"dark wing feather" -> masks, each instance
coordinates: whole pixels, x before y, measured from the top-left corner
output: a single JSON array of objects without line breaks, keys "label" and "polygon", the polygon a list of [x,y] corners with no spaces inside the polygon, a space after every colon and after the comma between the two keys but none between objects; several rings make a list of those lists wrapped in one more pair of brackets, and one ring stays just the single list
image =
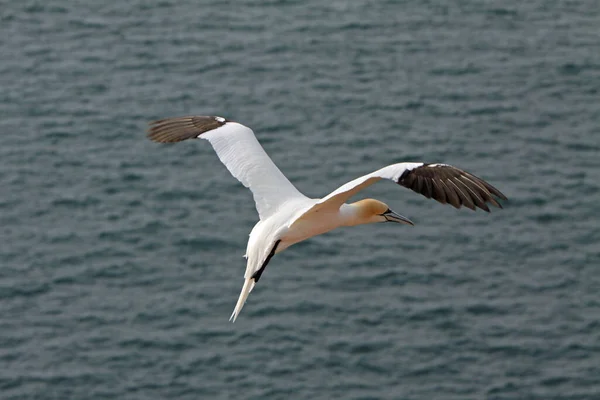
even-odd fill
[{"label": "dark wing feather", "polygon": [[148,130],[148,138],[153,141],[163,143],[174,143],[189,139],[196,138],[203,133],[217,128],[224,125],[227,121],[223,117],[209,116],[185,116],[158,120],[150,123],[150,127]]},{"label": "dark wing feather", "polygon": [[421,193],[428,198],[431,198],[433,195],[433,185],[431,180],[425,179],[424,178],[424,182],[425,184]]},{"label": "dark wing feather", "polygon": [[461,201],[461,204],[470,209],[475,211],[475,204],[470,195],[468,191],[462,184],[456,182],[452,179],[445,181],[454,187]]},{"label": "dark wing feather", "polygon": [[485,202],[477,192],[472,189],[461,180],[458,178],[453,178],[453,182],[458,186],[466,193],[468,193],[471,199],[475,203],[471,209],[475,210],[475,207],[478,207],[488,212],[489,212],[489,208]]},{"label": "dark wing feather", "polygon": [[439,202],[443,204],[447,203],[446,195],[444,190],[440,183],[434,180],[428,179],[428,181],[432,183],[433,188],[434,188],[432,197]]},{"label": "dark wing feather", "polygon": [[464,206],[473,210],[479,208],[489,212],[488,203],[500,208],[502,207],[493,196],[503,200],[507,200],[506,196],[487,182],[465,171],[446,164],[424,164],[415,168],[405,171],[398,179],[397,183],[425,196],[433,198],[443,204],[449,203],[456,208]]},{"label": "dark wing feather", "polygon": [[444,180],[440,180],[439,182],[442,187],[444,188],[448,202],[449,203],[454,207],[456,208],[460,208],[461,204],[460,199],[456,192],[455,191],[448,182]]}]

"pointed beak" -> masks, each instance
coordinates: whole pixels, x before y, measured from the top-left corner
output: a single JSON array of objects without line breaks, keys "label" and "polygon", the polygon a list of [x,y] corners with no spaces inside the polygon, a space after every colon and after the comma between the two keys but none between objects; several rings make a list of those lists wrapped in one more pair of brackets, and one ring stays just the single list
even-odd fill
[{"label": "pointed beak", "polygon": [[405,224],[414,225],[412,221],[405,217],[394,212],[390,209],[389,209],[384,213],[382,214],[388,222],[405,223]]}]

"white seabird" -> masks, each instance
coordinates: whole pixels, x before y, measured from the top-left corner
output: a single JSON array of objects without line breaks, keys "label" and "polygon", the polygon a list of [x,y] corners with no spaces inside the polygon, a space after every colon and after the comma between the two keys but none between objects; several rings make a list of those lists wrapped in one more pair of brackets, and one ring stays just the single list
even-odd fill
[{"label": "white seabird", "polygon": [[294,244],[340,227],[382,222],[394,222],[414,225],[409,219],[394,212],[383,202],[373,199],[366,199],[350,204],[345,203],[349,198],[381,179],[387,179],[444,204],[448,203],[457,208],[464,206],[473,210],[477,207],[489,212],[486,202],[501,209],[501,205],[493,198],[507,199],[501,192],[483,180],[465,171],[446,164],[430,164],[419,162],[405,162],[390,165],[346,183],[321,199],[308,198],[297,190],[267,155],[250,128],[219,116],[184,116],[151,121],[148,136],[150,140],[163,143],[171,143],[196,138],[206,139],[210,142],[221,161],[235,178],[251,190],[260,219],[251,231],[246,252],[247,263],[242,290],[230,319],[235,322],[249,294],[259,280],[271,258]]}]

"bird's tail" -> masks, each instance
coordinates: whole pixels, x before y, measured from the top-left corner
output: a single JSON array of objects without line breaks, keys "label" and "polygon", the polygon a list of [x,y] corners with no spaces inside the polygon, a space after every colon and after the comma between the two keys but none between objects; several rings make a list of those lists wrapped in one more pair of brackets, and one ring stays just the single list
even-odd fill
[{"label": "bird's tail", "polygon": [[255,284],[255,280],[250,277],[246,278],[239,297],[237,303],[231,316],[229,321],[235,322],[243,307],[247,298],[252,290]]}]

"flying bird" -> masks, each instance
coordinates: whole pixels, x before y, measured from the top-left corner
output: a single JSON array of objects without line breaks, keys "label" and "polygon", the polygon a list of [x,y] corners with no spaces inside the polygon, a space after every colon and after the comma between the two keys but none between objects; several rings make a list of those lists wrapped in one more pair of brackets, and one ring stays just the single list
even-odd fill
[{"label": "flying bird", "polygon": [[499,190],[483,180],[465,171],[446,164],[437,163],[405,162],[389,165],[344,184],[323,198],[317,199],[306,197],[286,178],[263,149],[251,129],[239,123],[217,116],[184,116],[158,120],[150,123],[147,136],[154,142],[171,143],[198,138],[208,140],[221,161],[235,178],[251,190],[260,219],[250,233],[246,251],[247,264],[242,289],[230,319],[233,323],[239,315],[249,294],[260,279],[271,258],[294,244],[340,227],[383,222],[390,222],[414,225],[409,219],[391,210],[384,202],[373,199],[365,199],[349,204],[345,202],[360,191],[382,179],[387,179],[443,204],[450,204],[456,208],[463,206],[473,210],[478,208],[489,212],[488,203],[496,207],[503,208],[494,197],[504,200],[508,200]]}]

